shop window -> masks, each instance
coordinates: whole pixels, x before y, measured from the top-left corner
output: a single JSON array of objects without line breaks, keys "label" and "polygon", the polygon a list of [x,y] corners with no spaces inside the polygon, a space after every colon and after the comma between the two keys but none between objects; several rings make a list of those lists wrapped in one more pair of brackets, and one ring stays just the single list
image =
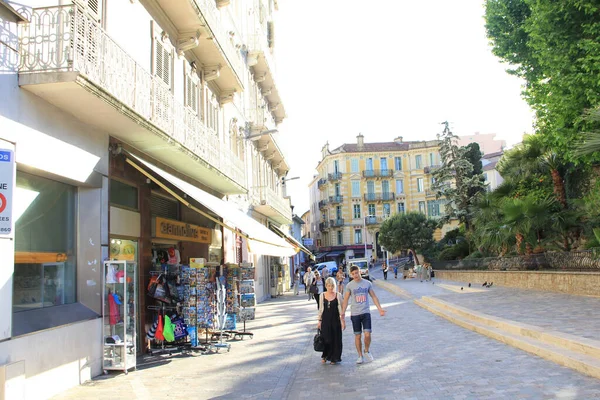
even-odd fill
[{"label": "shop window", "polygon": [[14,217],[16,222],[15,233],[15,266],[13,278],[13,312],[20,312],[72,303],[76,302],[76,240],[75,235],[76,217],[76,189],[69,185],[25,173],[18,171],[17,176]]},{"label": "shop window", "polygon": [[177,220],[179,219],[179,205],[177,201],[173,199],[173,200],[157,194],[152,193],[151,198],[151,212],[152,216],[157,216]]},{"label": "shop window", "polygon": [[138,191],[137,187],[129,185],[113,179],[110,180],[109,196],[111,205],[121,206],[129,209],[138,210]]}]

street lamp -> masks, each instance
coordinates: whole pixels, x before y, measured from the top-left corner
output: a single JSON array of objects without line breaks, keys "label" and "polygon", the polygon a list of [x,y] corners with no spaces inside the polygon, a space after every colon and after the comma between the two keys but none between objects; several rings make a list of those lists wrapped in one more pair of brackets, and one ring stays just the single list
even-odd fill
[{"label": "street lamp", "polygon": [[364,244],[364,257],[367,258],[367,237],[366,220],[367,218],[376,217],[375,215],[366,215],[363,220],[363,229],[365,233],[365,237],[363,238]]}]

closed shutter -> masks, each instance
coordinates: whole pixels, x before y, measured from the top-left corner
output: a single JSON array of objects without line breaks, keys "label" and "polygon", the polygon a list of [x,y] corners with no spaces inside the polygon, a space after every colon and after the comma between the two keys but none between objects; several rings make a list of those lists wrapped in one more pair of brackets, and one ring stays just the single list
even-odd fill
[{"label": "closed shutter", "polygon": [[152,21],[152,35],[154,44],[153,53],[153,71],[154,75],[160,78],[167,86],[169,90],[172,90],[173,82],[173,49],[167,37],[164,35],[162,30],[159,25]]},{"label": "closed shutter", "polygon": [[151,197],[151,215],[171,219],[178,220],[179,216],[179,205],[177,201],[166,198],[158,195],[152,194]]},{"label": "closed shutter", "polygon": [[198,102],[199,82],[199,78],[194,68],[190,67],[186,61],[184,64],[184,74],[185,78],[184,83],[184,105],[193,111],[197,114],[198,112]]}]

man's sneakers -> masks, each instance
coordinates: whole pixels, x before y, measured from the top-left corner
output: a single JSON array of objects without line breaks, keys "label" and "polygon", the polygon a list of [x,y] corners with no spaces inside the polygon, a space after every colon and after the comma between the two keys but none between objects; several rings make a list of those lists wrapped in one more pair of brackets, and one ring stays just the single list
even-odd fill
[{"label": "man's sneakers", "polygon": [[364,361],[362,356],[359,356],[356,361],[356,364],[363,364]]},{"label": "man's sneakers", "polygon": [[366,352],[365,350],[364,354],[364,358],[365,358],[367,362],[372,362],[374,361],[374,357],[372,356],[371,352]]},{"label": "man's sneakers", "polygon": [[359,356],[356,362],[356,364],[362,364],[365,362],[370,362],[374,361],[374,358],[370,352],[367,352],[365,351],[363,356]]}]

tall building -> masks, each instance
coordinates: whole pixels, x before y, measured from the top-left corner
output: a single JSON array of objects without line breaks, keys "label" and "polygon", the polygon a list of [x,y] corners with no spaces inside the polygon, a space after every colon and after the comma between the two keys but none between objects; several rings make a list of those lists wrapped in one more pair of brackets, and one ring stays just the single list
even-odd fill
[{"label": "tall building", "polygon": [[[377,143],[366,143],[363,134],[358,134],[356,143],[345,144],[331,151],[327,143],[322,150],[322,159],[317,167],[318,174],[312,184],[318,187],[319,195],[315,206],[311,195],[311,211],[315,208],[314,215],[318,221],[319,253],[317,257],[339,261],[343,258],[364,257],[382,257],[383,253],[378,242],[379,231],[383,221],[393,214],[411,211],[423,213],[432,218],[439,218],[444,212],[443,200],[436,200],[435,195],[431,188],[433,178],[431,174],[441,163],[439,152],[439,140],[405,142],[402,137],[398,137],[391,142]],[[449,227],[445,227],[435,233],[436,239],[440,239]]]},{"label": "tall building", "polygon": [[458,136],[457,144],[460,146],[466,146],[470,144],[475,142],[479,144],[481,152],[484,154],[494,153],[503,151],[506,147],[506,140],[497,140],[495,133],[486,134],[482,134],[476,131],[473,135],[466,135]]},{"label": "tall building", "polygon": [[107,333],[103,320],[104,260],[124,259],[137,263],[137,291],[131,299],[138,313],[135,323],[137,350],[143,352],[146,332],[153,320],[146,289],[160,252],[178,254],[182,265],[194,257],[217,263],[251,263],[255,267],[256,293],[259,301],[273,295],[286,273],[286,259],[296,252],[293,245],[267,228],[285,228],[293,222],[290,201],[283,195],[281,181],[289,169],[277,142],[275,128],[287,116],[276,81],[274,55],[277,0],[168,0],[123,1],[119,0],[25,1],[0,0],[0,169],[0,325],[0,359],[12,369],[4,375],[16,377],[9,385],[15,398],[44,399],[102,372],[103,346]]}]

